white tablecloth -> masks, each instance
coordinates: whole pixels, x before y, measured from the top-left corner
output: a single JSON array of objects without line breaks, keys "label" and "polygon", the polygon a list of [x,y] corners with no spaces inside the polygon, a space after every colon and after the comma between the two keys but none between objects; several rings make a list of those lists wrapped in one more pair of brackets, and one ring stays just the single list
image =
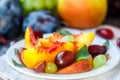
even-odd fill
[{"label": "white tablecloth", "polygon": [[[4,55],[0,57],[0,77],[3,76],[3,78],[6,77],[10,79],[11,80],[45,80],[43,79],[37,78],[26,75],[19,72],[10,67],[8,63],[7,63],[5,59],[5,55]],[[78,79],[81,80],[120,80],[120,62],[116,67],[109,71],[97,76],[93,77],[86,78],[84,79]],[[107,27],[113,30],[114,34],[114,40],[116,40],[119,36],[120,38],[120,29],[113,26],[105,25],[104,25],[97,27],[98,28],[103,27]],[[73,30],[72,28],[72,32],[80,32],[78,30],[74,29]],[[93,29],[89,29],[91,30],[95,31],[93,30],[97,29],[95,28]],[[65,28],[66,29],[70,31],[71,29]],[[88,29],[87,31],[89,31]],[[6,78],[5,80],[7,80]]]}]

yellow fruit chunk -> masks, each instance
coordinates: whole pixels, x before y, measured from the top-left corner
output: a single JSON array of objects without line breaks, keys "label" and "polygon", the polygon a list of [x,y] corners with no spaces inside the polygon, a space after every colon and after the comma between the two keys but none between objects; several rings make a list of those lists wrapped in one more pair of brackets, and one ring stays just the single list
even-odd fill
[{"label": "yellow fruit chunk", "polygon": [[21,57],[23,62],[25,66],[31,69],[33,69],[35,66],[36,65],[39,63],[40,54],[39,56],[37,49],[33,48],[34,49],[28,49],[23,51]]},{"label": "yellow fruit chunk", "polygon": [[25,32],[25,48],[30,48],[34,47],[34,46],[37,42],[36,38],[35,37],[34,33],[31,27],[27,27],[26,31]]},{"label": "yellow fruit chunk", "polygon": [[75,44],[77,49],[77,51],[84,45],[88,46],[93,42],[95,35],[95,33],[91,32],[81,32],[83,33],[73,35],[75,40]]}]

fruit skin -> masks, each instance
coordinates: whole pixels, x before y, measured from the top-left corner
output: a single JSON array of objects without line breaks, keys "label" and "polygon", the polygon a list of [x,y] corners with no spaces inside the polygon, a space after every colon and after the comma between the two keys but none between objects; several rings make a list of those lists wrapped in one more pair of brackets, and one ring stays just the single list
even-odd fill
[{"label": "fruit skin", "polygon": [[92,58],[88,59],[82,60],[78,62],[76,62],[74,63],[69,66],[62,69],[58,70],[57,74],[72,74],[85,72],[91,70],[93,68],[92,63]]},{"label": "fruit skin", "polygon": [[58,3],[58,12],[62,19],[67,23],[69,27],[81,29],[86,29],[98,26],[99,25],[103,22],[106,16],[107,10],[107,0],[59,0]]},{"label": "fruit skin", "polygon": [[22,11],[21,4],[20,6],[19,0],[0,0],[0,35],[2,35],[7,38],[12,38],[16,36],[16,35],[19,31],[20,27],[18,26],[21,26],[22,16],[23,16]]},{"label": "fruit skin", "polygon": [[23,31],[25,31],[27,27],[31,26],[34,31],[36,30],[40,30],[44,33],[51,33],[55,31],[56,29],[60,27],[59,24],[59,20],[58,19],[52,12],[48,11],[34,11],[30,13],[24,18],[22,26]]}]

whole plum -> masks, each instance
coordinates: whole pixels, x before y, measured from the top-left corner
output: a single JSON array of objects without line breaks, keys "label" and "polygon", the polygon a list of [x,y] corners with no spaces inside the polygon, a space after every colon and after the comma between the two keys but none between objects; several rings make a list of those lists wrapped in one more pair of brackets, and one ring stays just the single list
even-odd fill
[{"label": "whole plum", "polygon": [[19,0],[0,0],[0,35],[2,35],[8,38],[12,38],[13,37],[18,33],[19,27],[21,23],[22,17],[22,10]]},{"label": "whole plum", "polygon": [[30,27],[28,26],[33,27],[31,28],[35,31],[36,30],[40,30],[44,33],[50,33],[54,31],[58,28],[60,27],[59,24],[59,20],[58,19],[52,12],[48,11],[34,11],[32,12],[25,17],[24,19],[22,29],[23,27],[23,31],[25,31],[27,27]]}]

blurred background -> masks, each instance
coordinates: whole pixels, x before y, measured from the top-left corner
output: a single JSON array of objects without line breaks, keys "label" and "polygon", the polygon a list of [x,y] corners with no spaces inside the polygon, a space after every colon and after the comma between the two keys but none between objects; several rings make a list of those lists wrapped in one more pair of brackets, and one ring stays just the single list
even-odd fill
[{"label": "blurred background", "polygon": [[[43,32],[44,33],[50,33],[57,30],[58,28],[67,27],[78,29],[87,29],[96,27],[103,24],[107,24],[112,25],[118,27],[120,27],[120,0],[0,0],[0,46],[0,50],[4,49],[1,46],[6,45],[8,45],[9,42],[13,40],[15,41],[24,37],[24,33],[27,27],[30,26],[34,29],[32,30],[39,30]],[[76,18],[77,17],[78,17],[81,22],[75,20]],[[83,11],[88,11],[89,9],[89,12],[85,12]],[[77,14],[79,15],[75,16],[73,15]],[[89,19],[89,20],[86,18],[87,16]],[[78,5],[78,7],[74,6],[77,5]],[[81,17],[81,16],[85,16],[86,17]],[[80,25],[81,23],[83,25]],[[101,21],[100,19],[101,17]],[[90,21],[91,19],[91,23]],[[78,24],[79,22],[80,24]],[[87,1],[89,2],[86,2]],[[84,14],[81,14],[82,13]],[[82,22],[83,21],[85,22]],[[86,24],[83,24],[84,23]]]}]

